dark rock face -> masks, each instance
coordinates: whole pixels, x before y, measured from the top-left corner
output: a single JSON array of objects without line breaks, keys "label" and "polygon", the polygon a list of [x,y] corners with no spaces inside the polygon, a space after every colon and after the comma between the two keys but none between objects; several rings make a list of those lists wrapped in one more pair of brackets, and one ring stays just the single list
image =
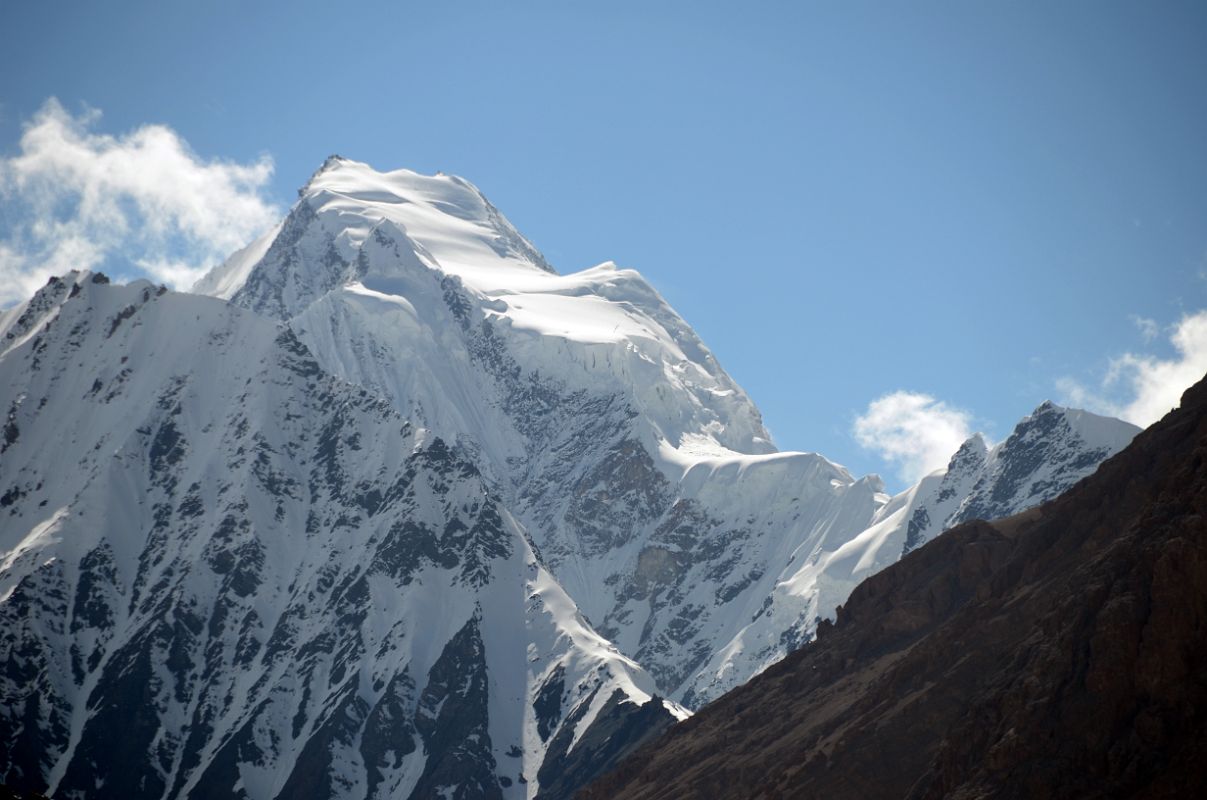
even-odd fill
[{"label": "dark rock face", "polygon": [[654,519],[670,502],[668,482],[658,470],[650,456],[639,442],[629,439],[621,442],[604,456],[602,460],[573,487],[567,522],[575,528],[584,549],[590,554],[601,554],[626,543],[626,538],[645,521]]},{"label": "dark rock face", "polygon": [[54,657],[53,650],[37,634],[37,617],[45,615],[58,620],[66,611],[68,598],[59,564],[46,564],[16,586],[6,605],[7,619],[0,617],[5,632],[0,641],[0,652],[12,652],[12,657],[0,659],[0,690],[6,699],[0,712],[0,762],[5,765],[3,781],[12,790],[22,792],[45,791],[43,772],[52,765],[54,756],[65,747],[70,736],[70,720],[61,698],[43,665]]},{"label": "dark rock face", "polygon": [[822,623],[818,640],[676,727],[580,795],[585,798],[976,797],[1191,797],[1207,781],[1207,539],[1207,381],[1187,391],[1181,408],[1136,438],[1133,444],[1063,496],[1037,509],[995,523],[973,522],[954,528],[858,586],[834,624]]},{"label": "dark rock face", "polygon": [[550,676],[541,687],[533,706],[538,726],[538,734],[543,742],[547,740],[562,718],[562,702],[565,691],[564,669],[563,665],[558,665]]},{"label": "dark rock face", "polygon": [[[264,259],[265,267],[253,272],[231,302],[278,319],[288,319],[290,310],[301,299],[313,299],[357,275],[357,265],[349,263],[340,255],[336,247],[334,235],[315,225],[316,214],[309,202],[301,201],[290,213]],[[300,250],[307,245],[316,246],[307,237],[321,236],[321,251],[323,255],[316,264],[305,263]],[[309,272],[303,271],[303,265],[311,268]]]},{"label": "dark rock face", "polygon": [[502,796],[495,774],[496,764],[488,728],[488,678],[478,618],[474,616],[448,644],[431,670],[428,684],[420,697],[415,724],[422,737],[429,756],[424,771],[411,795],[416,798],[437,796],[441,787],[456,787],[448,797],[454,800],[501,800]]},{"label": "dark rock face", "polygon": [[[957,516],[950,521],[952,525],[974,519],[996,519],[1018,508],[1016,499],[1028,491],[1027,504],[1036,504],[1056,497],[1072,482],[1068,476],[1080,474],[1096,466],[1110,454],[1109,450],[1081,448],[1070,445],[1077,438],[1060,410],[1049,402],[1042,405],[1029,417],[1019,424],[1004,443],[998,457],[999,465],[995,475],[983,478],[974,488],[968,502]],[[1053,471],[1048,478],[1029,485],[1033,479],[1045,466]]]},{"label": "dark rock face", "polygon": [[8,786],[0,784],[0,800],[47,800],[44,794],[33,792],[24,792],[16,790]]},{"label": "dark rock face", "polygon": [[414,723],[408,716],[410,705],[415,693],[415,685],[408,672],[404,671],[392,678],[381,699],[369,714],[360,745],[360,752],[367,769],[367,796],[373,796],[382,782],[384,769],[399,767],[404,757],[414,752],[417,747],[417,738]]},{"label": "dark rock face", "polygon": [[1053,499],[1096,470],[1097,465],[1123,448],[1140,430],[1124,421],[1098,417],[1075,409],[1064,409],[1046,401],[1020,422],[1004,442],[990,449],[979,434],[966,441],[952,458],[939,485],[927,494],[922,494],[908,522],[902,555],[907,554],[944,531],[974,519],[988,520],[1010,516]]},{"label": "dark rock face", "polygon": [[[609,770],[644,743],[657,737],[676,721],[657,696],[640,706],[627,699],[618,689],[613,694],[590,726],[571,748],[575,725],[565,725],[552,742],[538,774],[541,788],[537,800],[569,800],[578,789]],[[579,717],[594,700],[593,695],[584,700],[578,712]],[[569,721],[576,721],[573,714]]]}]

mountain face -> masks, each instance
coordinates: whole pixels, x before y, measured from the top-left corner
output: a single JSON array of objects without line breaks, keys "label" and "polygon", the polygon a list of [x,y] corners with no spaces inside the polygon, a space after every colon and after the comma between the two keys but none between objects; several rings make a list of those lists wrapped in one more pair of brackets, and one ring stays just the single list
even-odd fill
[{"label": "mountain face", "polygon": [[219,269],[197,288],[228,297],[233,304],[286,322],[326,370],[388,399],[401,414],[474,455],[486,479],[529,532],[541,558],[599,631],[651,672],[666,695],[680,699],[698,669],[756,613],[800,542],[861,529],[881,502],[877,479],[858,480],[816,454],[775,453],[757,410],[685,323],[637,273],[607,264],[572,275],[558,275],[473,187],[457,178],[421,176],[405,171],[384,174],[336,157],[314,176],[281,229]]},{"label": "mountain face", "polygon": [[1127,424],[1045,404],[996,449],[966,443],[947,470],[892,498],[875,475],[859,479],[816,453],[776,452],[755,407],[688,326],[638,273],[608,264],[561,276],[472,185],[454,176],[386,173],[334,156],[313,176],[285,221],[200,281],[193,296],[79,273],[56,280],[0,319],[0,784],[67,797],[567,797],[644,740],[808,642],[858,582],[962,518],[1019,512],[1073,485],[1135,434]]},{"label": "mountain face", "polygon": [[[600,633],[649,670],[666,696],[696,708],[811,638],[817,620],[829,616],[867,569],[891,563],[901,551],[869,562],[851,542],[880,541],[862,534],[896,508],[875,476],[859,479],[817,454],[776,452],[757,409],[688,326],[638,273],[609,264],[560,276],[471,184],[451,176],[426,177],[404,170],[385,173],[333,156],[301,191],[301,199],[282,225],[205,278],[196,288],[288,324],[326,370],[389,400],[402,415],[474,455],[487,482],[529,532],[541,558]],[[1067,460],[1082,464],[1047,476],[1050,491],[1065,489],[1128,441],[1136,429],[1109,419],[1118,428],[1089,442],[1066,436]],[[995,507],[1013,513],[1050,497],[1013,492]],[[1025,478],[1008,471],[985,475],[984,492],[1002,494],[1006,482]],[[1035,481],[1046,467],[1041,443],[1030,446],[1033,463],[1017,463]]]},{"label": "mountain face", "polygon": [[219,300],[171,293],[144,283],[111,287],[102,276],[83,274],[53,280],[38,296],[3,319],[0,400],[8,411],[0,463],[3,513],[0,572],[0,758],[6,785],[65,797],[527,797],[541,770],[556,772],[575,738],[589,739],[640,707],[655,722],[683,714],[651,700],[655,682],[587,626],[472,462],[442,439],[403,420],[388,402],[326,375],[288,328]]},{"label": "mountain face", "polygon": [[771,798],[775,797],[1044,798],[1105,797],[1169,798],[1198,796],[1207,780],[1207,636],[1207,384],[1206,380],[1185,393],[1181,405],[1068,493],[1030,512],[993,523],[968,522],[927,543],[857,587],[833,625],[823,625],[817,640],[681,724],[583,794],[587,798]]}]

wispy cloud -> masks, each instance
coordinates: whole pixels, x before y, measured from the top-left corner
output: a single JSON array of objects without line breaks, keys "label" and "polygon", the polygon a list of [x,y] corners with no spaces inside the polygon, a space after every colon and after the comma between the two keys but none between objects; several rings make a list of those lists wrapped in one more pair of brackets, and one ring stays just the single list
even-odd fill
[{"label": "wispy cloud", "polygon": [[936,469],[945,467],[956,450],[971,434],[972,415],[967,411],[953,407],[927,394],[897,391],[876,399],[855,421],[852,432],[861,446],[876,452],[887,462],[895,467],[898,477],[910,484]]},{"label": "wispy cloud", "polygon": [[1164,358],[1149,354],[1126,353],[1112,359],[1105,376],[1097,386],[1089,386],[1070,377],[1058,381],[1058,387],[1070,404],[1113,415],[1142,426],[1153,423],[1179,404],[1182,392],[1203,377],[1207,370],[1207,310],[1184,315],[1171,329],[1169,340],[1174,352],[1173,357]]},{"label": "wispy cloud", "polygon": [[1143,340],[1147,343],[1156,339],[1160,332],[1160,327],[1156,320],[1133,314],[1129,317],[1139,332]]},{"label": "wispy cloud", "polygon": [[145,125],[118,137],[94,131],[101,113],[91,109],[74,116],[52,97],[25,126],[16,156],[0,159],[0,307],[28,296],[50,276],[74,269],[102,268],[110,258],[121,258],[122,267],[178,288],[188,288],[204,271],[272,225],[282,213],[266,194],[274,163],[266,156],[247,164],[201,159],[177,133],[164,125]]}]

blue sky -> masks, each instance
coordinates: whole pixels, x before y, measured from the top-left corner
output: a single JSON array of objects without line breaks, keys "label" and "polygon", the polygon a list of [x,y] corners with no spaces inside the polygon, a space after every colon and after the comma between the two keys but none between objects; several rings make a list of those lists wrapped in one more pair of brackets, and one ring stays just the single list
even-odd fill
[{"label": "blue sky", "polygon": [[[780,447],[820,451],[857,472],[879,471],[898,487],[910,471],[908,452],[936,444],[904,437],[896,449],[872,439],[862,447],[852,429],[874,400],[902,390],[934,398],[892,406],[999,437],[1042,399],[1074,400],[1105,410],[1132,410],[1152,377],[1199,373],[1196,315],[1207,306],[1207,8],[1202,2],[920,3],[359,3],[344,10],[327,3],[5,3],[0,6],[0,157],[18,156],[22,131],[52,96],[72,115],[99,108],[90,129],[117,136],[152,123],[168,126],[200,160],[252,165],[269,156],[275,171],[256,191],[283,206],[328,153],[338,153],[375,165],[457,173],[473,181],[564,272],[610,259],[641,271],[687,319],[759,405]],[[0,195],[0,242],[21,211],[20,195]]]}]

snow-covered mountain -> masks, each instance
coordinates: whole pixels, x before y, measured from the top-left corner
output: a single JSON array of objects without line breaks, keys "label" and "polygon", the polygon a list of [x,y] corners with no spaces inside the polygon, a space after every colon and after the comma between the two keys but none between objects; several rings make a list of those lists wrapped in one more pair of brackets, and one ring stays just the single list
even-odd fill
[{"label": "snow-covered mountain", "polygon": [[[301,198],[283,225],[206,277],[196,288],[287,322],[327,370],[388,398],[401,413],[476,455],[489,482],[530,532],[544,561],[597,629],[653,673],[663,692],[694,707],[806,639],[816,616],[828,616],[854,584],[840,569],[804,579],[823,554],[838,552],[884,518],[889,499],[877,477],[858,479],[817,454],[776,452],[757,409],[688,326],[638,273],[609,264],[561,276],[472,185],[456,177],[377,172],[363,164],[332,156],[300,192]],[[764,640],[752,655],[743,639],[759,619],[774,620],[775,643]],[[775,603],[781,595],[798,597],[802,580],[817,588],[817,604]],[[1074,474],[1053,475],[1053,488],[1068,486]]]},{"label": "snow-covered mountain", "polygon": [[758,611],[777,581],[779,568],[804,541],[827,540],[867,526],[881,501],[877,478],[858,480],[817,454],[776,453],[756,408],[689,327],[638,273],[606,264],[571,275],[558,275],[473,186],[458,178],[399,171],[381,174],[362,164],[334,157],[312,178],[284,225],[211,274],[198,287],[259,313],[285,320],[328,371],[387,397],[402,414],[474,454],[491,484],[529,531],[546,564],[598,630],[653,673],[663,691],[678,699],[699,668]]},{"label": "snow-covered mountain", "polygon": [[634,715],[683,716],[675,707],[649,706],[655,682],[586,624],[572,601],[538,561],[521,528],[457,447],[403,419],[385,400],[326,375],[288,328],[220,300],[166,292],[144,282],[113,287],[100,275],[72,274],[0,318],[0,402],[7,411],[0,470],[0,633],[0,782],[69,797],[528,797],[566,770],[568,759],[589,775],[591,747],[570,758],[569,746]]},{"label": "snow-covered mountain", "polygon": [[1020,422],[1005,441],[990,449],[979,435],[968,440],[953,457],[946,472],[931,477],[940,478],[932,491],[919,490],[911,509],[902,553],[908,553],[944,530],[971,519],[994,519],[1005,517],[1055,498],[1071,485],[1093,472],[1101,461],[1124,448],[1141,429],[1125,422],[1045,402]]},{"label": "snow-covered mountain", "polygon": [[923,478],[919,483],[880,506],[867,528],[835,539],[837,548],[820,542],[798,552],[800,558],[783,571],[761,614],[716,652],[687,696],[712,699],[745,681],[813,637],[820,619],[831,619],[857,585],[948,528],[973,519],[996,519],[1020,513],[1055,497],[1095,471],[1101,462],[1123,449],[1141,429],[1125,422],[1046,402],[1018,423],[1008,439],[990,448],[979,433],[968,439],[953,456],[948,466]]},{"label": "snow-covered mountain", "polygon": [[0,411],[6,411],[0,478],[0,783],[54,788],[58,796],[245,797],[565,797],[650,732],[687,712],[656,694],[695,709],[807,641],[858,582],[914,545],[969,516],[1020,512],[1071,485],[1129,440],[1135,429],[1117,421],[1044,405],[997,449],[966,443],[947,470],[892,498],[875,475],[858,479],[818,454],[776,451],[755,407],[689,327],[638,273],[608,264],[561,276],[474,187],[458,177],[389,172],[333,156],[309,181],[285,221],[199,282],[196,297],[72,274],[0,317]]}]

